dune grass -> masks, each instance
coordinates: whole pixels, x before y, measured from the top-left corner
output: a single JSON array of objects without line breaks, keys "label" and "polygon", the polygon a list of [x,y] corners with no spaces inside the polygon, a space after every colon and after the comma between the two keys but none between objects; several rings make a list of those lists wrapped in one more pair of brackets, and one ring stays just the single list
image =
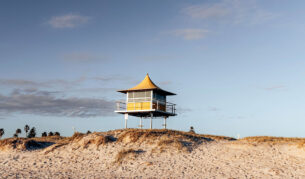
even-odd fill
[{"label": "dune grass", "polygon": [[129,148],[131,149],[123,149],[116,154],[118,155],[116,155],[114,163],[120,164],[122,163],[124,159],[130,158],[132,159],[136,158],[139,154],[143,153],[144,151],[140,149],[135,149]]},{"label": "dune grass", "polygon": [[305,138],[297,138],[281,137],[264,136],[254,136],[250,137],[246,137],[238,140],[241,141],[251,142],[260,143],[268,143],[273,144],[290,143],[297,143],[297,144],[301,143],[305,143]]},{"label": "dune grass", "polygon": [[[192,149],[202,143],[217,141],[234,141],[234,143],[256,144],[272,144],[270,145],[290,143],[291,144],[296,144],[300,147],[305,148],[305,138],[291,138],[283,137],[261,136],[246,137],[238,140],[230,137],[199,134],[174,130],[162,129],[122,129],[118,130],[114,130],[106,132],[96,132],[87,134],[76,132],[70,137],[53,136],[30,138],[9,138],[0,140],[0,149],[12,149],[23,150],[42,149],[54,144],[58,144],[58,147],[65,145],[74,143],[81,146],[77,147],[87,148],[91,145],[97,146],[106,145],[112,142],[122,142],[126,144],[130,144],[137,143],[139,146],[143,143],[152,144],[160,148],[160,149],[175,148],[179,151],[192,151]],[[54,151],[57,147],[54,147]]]},{"label": "dune grass", "polygon": [[141,142],[152,139],[156,139],[164,137],[168,137],[187,140],[195,142],[200,141],[206,141],[229,140],[237,140],[235,139],[230,137],[220,136],[208,135],[198,134],[174,130],[162,129],[152,129],[154,130],[146,129],[126,129],[118,138],[118,142],[124,141],[127,137],[129,142]]}]

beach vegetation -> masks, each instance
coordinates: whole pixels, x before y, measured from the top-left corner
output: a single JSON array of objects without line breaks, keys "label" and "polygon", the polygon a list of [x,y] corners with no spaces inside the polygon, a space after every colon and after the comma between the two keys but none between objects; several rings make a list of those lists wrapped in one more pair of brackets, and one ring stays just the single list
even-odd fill
[{"label": "beach vegetation", "polygon": [[27,137],[29,138],[33,138],[36,137],[36,128],[34,127],[33,126],[29,132]]},{"label": "beach vegetation", "polygon": [[2,128],[0,128],[0,140],[5,133],[4,129]]},{"label": "beach vegetation", "polygon": [[24,128],[25,134],[26,132],[26,138],[28,136],[28,132],[30,129],[29,125],[26,124]]}]

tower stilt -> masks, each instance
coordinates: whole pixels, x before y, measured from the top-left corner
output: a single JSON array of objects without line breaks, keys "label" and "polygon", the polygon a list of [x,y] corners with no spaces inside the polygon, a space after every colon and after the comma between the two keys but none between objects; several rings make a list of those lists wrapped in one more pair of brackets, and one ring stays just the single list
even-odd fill
[{"label": "tower stilt", "polygon": [[125,121],[125,129],[127,129],[127,123],[128,117],[128,113],[125,113],[125,117],[124,115]]},{"label": "tower stilt", "polygon": [[164,118],[164,122],[163,126],[164,124],[164,129],[166,129],[167,125],[166,121],[167,119],[166,115]]},{"label": "tower stilt", "polygon": [[143,128],[142,121],[142,117],[140,117],[140,125],[139,126],[141,130]]},{"label": "tower stilt", "polygon": [[153,114],[151,112],[150,125],[150,129],[152,129],[152,122]]}]

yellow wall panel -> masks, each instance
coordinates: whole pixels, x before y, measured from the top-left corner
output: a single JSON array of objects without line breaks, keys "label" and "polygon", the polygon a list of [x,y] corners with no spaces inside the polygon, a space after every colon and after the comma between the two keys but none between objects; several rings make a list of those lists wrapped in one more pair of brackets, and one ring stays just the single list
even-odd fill
[{"label": "yellow wall panel", "polygon": [[134,103],[127,103],[127,109],[128,111],[135,110],[147,110],[151,109],[151,102],[138,102]]}]

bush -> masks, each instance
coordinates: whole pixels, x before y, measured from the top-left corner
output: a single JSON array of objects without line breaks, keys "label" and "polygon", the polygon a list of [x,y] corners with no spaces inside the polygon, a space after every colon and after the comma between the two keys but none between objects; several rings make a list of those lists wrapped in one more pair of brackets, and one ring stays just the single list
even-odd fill
[{"label": "bush", "polygon": [[192,127],[191,125],[189,133],[190,132],[191,133],[195,133],[193,125]]},{"label": "bush", "polygon": [[41,136],[43,137],[47,137],[47,133],[45,132],[43,132]]},{"label": "bush", "polygon": [[18,128],[16,131],[16,134],[21,134],[22,133],[21,129]]},{"label": "bush", "polygon": [[0,140],[5,133],[4,129],[2,127],[0,130]]},{"label": "bush", "polygon": [[33,138],[36,137],[36,131],[35,127],[32,127],[27,137],[29,138]]},{"label": "bush", "polygon": [[54,136],[53,132],[49,132],[48,135],[49,136]]},{"label": "bush", "polygon": [[28,136],[28,132],[30,129],[29,125],[25,125],[24,130],[26,132],[26,136]]}]

